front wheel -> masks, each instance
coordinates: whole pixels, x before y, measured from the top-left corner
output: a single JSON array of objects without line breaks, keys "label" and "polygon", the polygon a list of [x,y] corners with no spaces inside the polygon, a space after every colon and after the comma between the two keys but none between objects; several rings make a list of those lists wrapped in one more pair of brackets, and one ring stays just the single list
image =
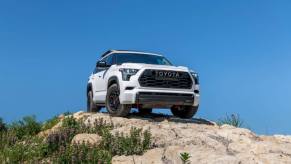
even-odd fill
[{"label": "front wheel", "polygon": [[175,106],[171,108],[171,111],[173,115],[181,118],[185,118],[189,119],[193,117],[196,113],[198,110],[198,106]]},{"label": "front wheel", "polygon": [[119,95],[120,93],[119,88],[117,84],[112,84],[108,89],[106,99],[106,107],[110,115],[114,116],[123,117],[128,115],[131,109],[131,105],[124,104],[120,104]]}]

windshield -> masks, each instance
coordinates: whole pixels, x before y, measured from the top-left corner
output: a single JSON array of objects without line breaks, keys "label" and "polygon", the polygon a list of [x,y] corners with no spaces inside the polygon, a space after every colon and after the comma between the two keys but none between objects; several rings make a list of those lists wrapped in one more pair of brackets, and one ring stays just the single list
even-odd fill
[{"label": "windshield", "polygon": [[172,65],[165,57],[161,56],[152,55],[144,54],[124,53],[117,53],[116,56],[116,62],[117,64],[130,63],[143,63],[147,64],[162,65]]}]

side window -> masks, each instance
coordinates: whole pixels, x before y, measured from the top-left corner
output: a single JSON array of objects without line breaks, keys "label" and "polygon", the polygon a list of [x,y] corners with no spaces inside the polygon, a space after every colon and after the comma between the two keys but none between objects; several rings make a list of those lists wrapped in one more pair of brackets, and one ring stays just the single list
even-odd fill
[{"label": "side window", "polygon": [[112,57],[113,57],[112,64],[113,65],[117,64],[116,59],[116,54],[113,54]]},{"label": "side window", "polygon": [[105,60],[108,66],[109,64],[110,66],[114,64],[114,59],[115,55],[113,53],[112,55],[108,56],[106,60],[105,58]]}]

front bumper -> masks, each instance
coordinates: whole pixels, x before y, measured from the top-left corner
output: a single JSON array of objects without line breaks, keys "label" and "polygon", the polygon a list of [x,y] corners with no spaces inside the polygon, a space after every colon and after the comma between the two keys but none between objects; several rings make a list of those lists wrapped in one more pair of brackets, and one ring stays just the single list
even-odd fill
[{"label": "front bumper", "polygon": [[137,104],[157,105],[163,106],[164,105],[193,105],[194,101],[194,94],[189,94],[171,93],[164,93],[154,92],[156,93],[150,92],[139,92],[136,97],[136,100]]},{"label": "front bumper", "polygon": [[151,89],[135,88],[131,90],[123,90],[120,94],[120,100],[121,104],[144,104],[156,106],[161,106],[182,105],[186,105],[197,106],[199,105],[199,101],[200,95],[196,93],[192,92],[178,91],[174,91],[163,89],[165,90]]}]

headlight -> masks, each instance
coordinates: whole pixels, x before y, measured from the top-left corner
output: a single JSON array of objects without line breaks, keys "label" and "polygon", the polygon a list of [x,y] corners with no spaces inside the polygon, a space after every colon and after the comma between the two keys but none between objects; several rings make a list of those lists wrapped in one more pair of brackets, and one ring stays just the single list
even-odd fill
[{"label": "headlight", "polygon": [[131,76],[135,75],[135,74],[140,70],[136,69],[123,68],[118,70],[122,73],[122,79],[125,81],[129,81]]},{"label": "headlight", "polygon": [[191,73],[191,74],[194,80],[196,85],[199,84],[199,77],[198,73],[192,72]]}]

